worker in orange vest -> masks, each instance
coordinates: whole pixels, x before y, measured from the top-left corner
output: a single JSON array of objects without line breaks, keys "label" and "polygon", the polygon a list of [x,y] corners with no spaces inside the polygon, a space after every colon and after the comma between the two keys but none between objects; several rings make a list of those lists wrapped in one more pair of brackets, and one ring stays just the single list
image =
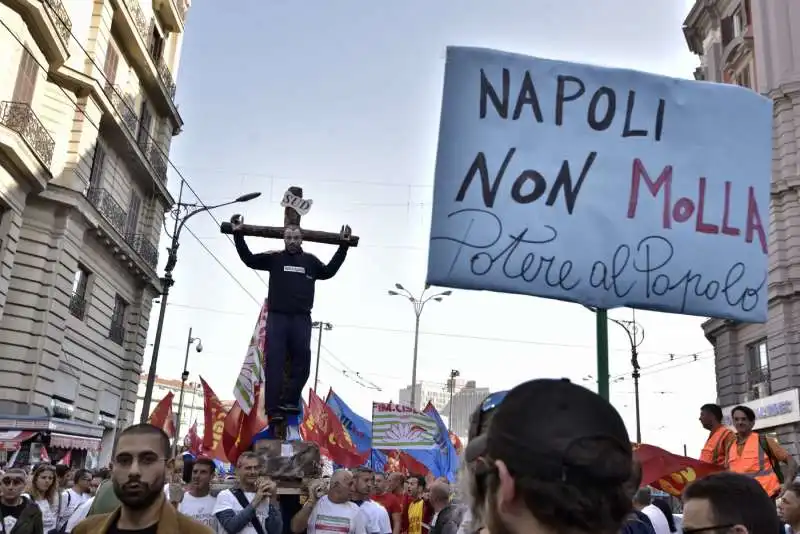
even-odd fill
[{"label": "worker in orange vest", "polygon": [[706,404],[701,407],[699,419],[704,429],[711,431],[701,453],[700,459],[705,462],[724,467],[726,463],[728,450],[735,439],[734,433],[722,423],[722,411],[719,405],[715,404]]},{"label": "worker in orange vest", "polygon": [[746,406],[737,406],[732,411],[732,418],[736,433],[736,439],[730,446],[727,456],[727,466],[729,471],[746,475],[758,481],[769,496],[774,499],[778,497],[782,491],[790,486],[797,473],[797,464],[793,457],[773,439],[753,431],[756,417],[752,409]]}]

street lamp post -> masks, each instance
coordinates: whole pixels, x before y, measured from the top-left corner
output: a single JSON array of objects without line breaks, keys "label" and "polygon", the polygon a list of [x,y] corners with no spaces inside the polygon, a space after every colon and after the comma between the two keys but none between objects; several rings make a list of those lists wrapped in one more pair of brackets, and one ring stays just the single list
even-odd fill
[{"label": "street lamp post", "polygon": [[631,321],[609,318],[610,321],[622,327],[625,331],[629,339],[631,354],[632,376],[634,384],[635,409],[636,429],[636,443],[642,443],[641,429],[640,408],[639,380],[640,376],[640,366],[638,358],[638,349],[641,345],[644,339],[644,329],[635,320],[635,309]]},{"label": "street lamp post", "polygon": [[330,331],[333,329],[333,325],[329,322],[315,321],[312,323],[312,327],[318,329],[318,335],[317,356],[314,379],[314,389],[315,395],[317,392],[318,380],[320,363],[322,334],[323,330]]},{"label": "street lamp post", "polygon": [[[248,193],[228,202],[209,206],[203,205],[198,207],[194,204],[180,202],[184,184],[182,180],[179,196],[179,200],[172,214],[175,220],[170,245],[167,249],[168,255],[164,275],[161,279],[162,289],[160,308],[153,348],[143,401],[142,412],[140,418],[140,423],[146,423],[149,416],[158,359],[169,290],[174,284],[172,273],[176,265],[180,234],[186,222],[195,215],[221,207],[252,200],[260,196],[259,192]],[[181,213],[191,208],[196,208],[187,213],[181,217]]]},{"label": "street lamp post", "polygon": [[192,329],[190,326],[187,342],[183,371],[181,377],[181,385],[179,399],[177,419],[175,433],[174,443],[173,447],[177,451],[179,437],[181,428],[182,412],[184,402],[185,384],[189,377],[188,364],[189,352],[192,345],[197,341],[196,349],[197,353],[202,352],[203,348],[201,339],[199,338],[192,337]]},{"label": "street lamp post", "polygon": [[432,300],[440,302],[446,297],[453,293],[449,290],[426,296],[429,287],[427,285],[419,297],[415,297],[405,288],[401,284],[395,283],[395,290],[388,290],[389,296],[402,296],[408,299],[413,305],[415,316],[415,333],[413,355],[411,392],[411,404],[412,408],[417,409],[415,402],[416,400],[416,381],[419,337],[420,317],[424,308],[425,304]]},{"label": "street lamp post", "polygon": [[449,396],[449,411],[448,426],[448,430],[452,431],[453,423],[452,419],[453,415],[453,399],[455,384],[455,380],[461,373],[457,370],[451,370],[448,382]]}]

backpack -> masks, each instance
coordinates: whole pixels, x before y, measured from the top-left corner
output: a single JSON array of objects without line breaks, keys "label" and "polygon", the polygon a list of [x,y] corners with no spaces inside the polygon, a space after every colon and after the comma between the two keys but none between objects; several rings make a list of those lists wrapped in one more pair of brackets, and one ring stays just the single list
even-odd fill
[{"label": "backpack", "polygon": [[770,462],[773,470],[780,484],[784,484],[784,476],[780,466],[780,462],[775,458],[766,435],[758,434],[759,447],[764,451]]}]

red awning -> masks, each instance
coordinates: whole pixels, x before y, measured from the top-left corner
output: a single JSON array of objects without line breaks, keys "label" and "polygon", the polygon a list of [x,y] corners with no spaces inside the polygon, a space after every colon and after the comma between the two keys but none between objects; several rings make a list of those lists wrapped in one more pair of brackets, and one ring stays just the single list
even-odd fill
[{"label": "red awning", "polygon": [[50,446],[53,447],[68,449],[83,449],[91,451],[98,451],[100,448],[101,438],[95,438],[62,434],[52,432],[50,439]]},{"label": "red awning", "polygon": [[32,438],[37,432],[33,431],[25,431],[10,430],[6,431],[0,431],[0,450],[15,450],[19,448],[22,442]]}]

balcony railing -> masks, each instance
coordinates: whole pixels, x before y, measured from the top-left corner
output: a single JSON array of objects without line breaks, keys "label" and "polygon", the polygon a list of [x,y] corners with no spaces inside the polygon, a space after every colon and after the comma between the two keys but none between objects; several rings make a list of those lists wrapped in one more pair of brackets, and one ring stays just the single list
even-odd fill
[{"label": "balcony railing", "polygon": [[69,304],[69,310],[72,315],[78,319],[82,321],[85,316],[86,306],[86,302],[84,296],[73,292]]},{"label": "balcony railing", "polygon": [[55,144],[54,140],[33,111],[29,104],[21,102],[13,102],[5,101],[0,103],[0,123],[19,134],[44,165],[48,167],[51,165]]},{"label": "balcony railing", "polygon": [[128,234],[125,239],[131,246],[150,267],[155,270],[157,268],[158,258],[158,251],[155,245],[149,240],[148,236],[141,234]]},{"label": "balcony railing", "polygon": [[72,22],[61,0],[41,0],[52,22],[56,28],[60,36],[65,47],[68,47],[72,28]]},{"label": "balcony railing", "polygon": [[123,0],[130,13],[137,30],[145,43],[149,42],[151,30],[152,32],[153,23],[152,19],[148,19],[144,14],[137,0]]},{"label": "balcony railing", "polygon": [[106,220],[120,235],[124,235],[124,230],[127,218],[127,213],[116,201],[109,192],[101,188],[89,188],[86,193],[86,198]]},{"label": "balcony railing", "polygon": [[135,137],[137,133],[138,123],[138,117],[135,111],[135,101],[133,95],[125,95],[119,86],[106,83],[104,92],[109,99],[113,107],[119,115],[123,123],[131,135]]},{"label": "balcony railing", "polygon": [[162,58],[159,58],[156,62],[156,67],[160,78],[168,94],[172,100],[174,100],[176,89],[176,85],[171,72]]},{"label": "balcony railing", "polygon": [[150,139],[146,137],[140,139],[138,144],[142,152],[150,164],[154,172],[162,181],[166,181],[167,177],[167,161],[160,147]]},{"label": "balcony railing", "polygon": [[120,322],[116,322],[112,321],[109,329],[108,338],[119,345],[122,345],[124,340],[125,330],[124,324]]}]

